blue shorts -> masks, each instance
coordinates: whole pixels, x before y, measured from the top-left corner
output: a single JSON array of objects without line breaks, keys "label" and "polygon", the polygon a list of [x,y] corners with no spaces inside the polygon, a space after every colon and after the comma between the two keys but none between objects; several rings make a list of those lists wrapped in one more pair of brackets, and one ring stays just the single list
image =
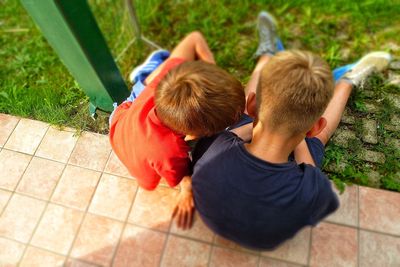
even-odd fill
[{"label": "blue shorts", "polygon": [[[141,93],[145,88],[146,87],[144,83],[145,79],[160,65],[167,59],[169,55],[169,51],[164,51],[160,53],[161,55],[162,56],[158,57],[156,62],[153,61],[145,66],[146,70],[138,73],[136,76],[132,77],[133,81],[137,81],[132,87],[130,96],[122,103],[129,102],[133,102]],[[109,121],[109,125],[111,125],[112,118],[116,109],[118,105],[116,102],[112,104],[114,108],[112,113],[110,114]],[[154,52],[150,55],[150,56],[154,54]],[[143,66],[143,64],[139,67],[139,68]]]},{"label": "blue shorts", "polygon": [[[305,140],[309,149],[311,155],[317,167],[321,168],[322,166],[323,161],[324,157],[324,146],[323,144],[319,139],[315,137],[311,138],[306,137]],[[232,126],[228,127],[227,130],[232,130],[236,128],[238,128],[249,123],[253,123],[253,119],[249,116],[247,114],[243,114],[241,118],[237,123]],[[293,152],[289,157],[290,160],[294,160],[294,157]]]}]

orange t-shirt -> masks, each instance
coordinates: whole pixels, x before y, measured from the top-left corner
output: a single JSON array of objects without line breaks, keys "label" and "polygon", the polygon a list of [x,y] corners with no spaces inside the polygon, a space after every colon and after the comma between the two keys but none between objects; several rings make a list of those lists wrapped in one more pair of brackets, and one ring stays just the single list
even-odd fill
[{"label": "orange t-shirt", "polygon": [[183,59],[176,58],[167,60],[162,70],[133,102],[125,102],[118,106],[113,116],[110,128],[110,142],[114,151],[118,157],[127,168],[132,176],[136,177],[140,186],[146,189],[151,190],[157,186],[161,177],[165,178],[170,186],[173,187],[179,183],[183,177],[190,174],[189,167],[190,162],[188,154],[190,149],[184,140],[184,135],[178,134],[165,126],[158,118],[155,110],[154,97],[155,90],[157,86],[169,70],[184,62]]}]

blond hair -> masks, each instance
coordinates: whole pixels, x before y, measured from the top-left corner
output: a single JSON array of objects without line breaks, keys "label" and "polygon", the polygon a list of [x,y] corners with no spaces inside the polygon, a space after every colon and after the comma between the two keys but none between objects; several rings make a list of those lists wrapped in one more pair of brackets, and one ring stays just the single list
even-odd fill
[{"label": "blond hair", "polygon": [[245,95],[242,83],[228,73],[217,66],[203,61],[189,61],[183,63],[170,71],[162,80],[156,88],[155,97],[155,104],[158,118],[168,127],[176,132],[188,135],[193,135],[198,137],[209,136],[219,132],[238,121],[245,108]]},{"label": "blond hair", "polygon": [[257,90],[257,100],[258,116],[260,121],[273,128],[281,128],[288,131],[292,134],[297,134],[309,130],[316,121],[323,113],[332,97],[334,85],[333,78],[328,64],[321,58],[309,52],[303,51],[290,50],[276,54],[264,67],[261,74]]}]

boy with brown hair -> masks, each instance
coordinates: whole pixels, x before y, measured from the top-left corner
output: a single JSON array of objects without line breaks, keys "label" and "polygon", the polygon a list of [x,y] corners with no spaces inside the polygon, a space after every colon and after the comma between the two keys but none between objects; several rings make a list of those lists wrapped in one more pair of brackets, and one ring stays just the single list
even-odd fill
[{"label": "boy with brown hair", "polygon": [[146,62],[134,70],[131,77],[136,83],[129,98],[115,109],[110,120],[110,142],[115,153],[129,171],[137,180],[139,186],[147,190],[154,190],[162,177],[166,180],[169,186],[173,187],[181,183],[181,190],[176,208],[173,214],[177,216],[178,226],[185,228],[190,227],[193,210],[193,201],[191,187],[191,174],[189,154],[190,148],[187,141],[215,134],[223,130],[228,126],[233,124],[239,119],[245,108],[245,96],[243,88],[239,81],[225,71],[216,66],[213,56],[203,36],[198,32],[193,32],[181,41],[170,54],[166,51],[157,51],[149,56]]},{"label": "boy with brown hair", "polygon": [[325,145],[337,127],[353,86],[358,85],[373,71],[380,71],[389,64],[390,54],[382,52],[368,54],[357,63],[351,66],[335,85],[329,66],[325,61],[309,52],[295,51],[276,52],[275,25],[269,14],[261,13],[259,17],[260,39],[269,39],[268,45],[262,47],[259,60],[248,85],[247,112],[254,120],[247,118],[238,124],[249,123],[200,141],[193,154],[194,170],[192,178],[195,206],[204,222],[216,233],[243,246],[255,249],[273,249],[284,241],[292,237],[302,228],[308,225],[314,225],[338,208],[339,203],[328,179],[320,169],[322,163]]}]

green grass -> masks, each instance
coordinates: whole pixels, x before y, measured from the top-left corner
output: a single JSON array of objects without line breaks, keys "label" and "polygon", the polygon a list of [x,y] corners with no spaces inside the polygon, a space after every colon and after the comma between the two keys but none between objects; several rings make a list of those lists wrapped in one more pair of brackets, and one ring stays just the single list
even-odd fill
[{"label": "green grass", "polygon": [[[203,1],[184,0],[180,1],[151,0],[143,1],[135,0],[140,23],[145,36],[169,50],[186,34],[194,30],[200,30],[206,37],[214,53],[218,64],[246,83],[255,64],[252,57],[257,45],[257,35],[255,29],[255,20],[259,10],[268,10],[275,15],[279,23],[279,33],[286,47],[310,50],[326,59],[332,67],[351,62],[371,50],[389,50],[396,56],[400,56],[400,21],[395,19],[400,13],[400,0],[368,0],[362,1],[326,0],[312,1],[308,0],[240,1],[217,0]],[[53,51],[17,0],[0,0],[0,107],[0,112],[41,120],[57,125],[70,126],[83,130],[89,130],[107,133],[106,115],[93,122],[88,113],[88,100]],[[129,24],[129,18],[122,0],[88,0],[114,57],[118,56],[133,37],[133,32]],[[135,42],[117,63],[125,79],[132,67],[140,63],[150,52],[150,48]],[[386,175],[381,186],[393,190],[400,190],[391,177],[397,168],[395,156],[379,170]],[[338,181],[349,181],[351,176],[362,177],[352,182],[365,183],[362,174],[370,170],[354,159],[355,168],[347,170],[343,177],[332,177]],[[361,93],[356,93],[349,102],[351,109],[360,117],[365,116],[365,102],[369,98]],[[384,85],[378,80],[371,86],[384,94],[388,92],[399,93],[399,89]],[[348,154],[329,145],[327,155],[328,160],[337,160],[341,154]],[[382,122],[389,119],[392,109],[387,105],[378,116]],[[376,148],[388,154],[397,155],[386,146]],[[389,134],[381,131],[380,135]]]}]

